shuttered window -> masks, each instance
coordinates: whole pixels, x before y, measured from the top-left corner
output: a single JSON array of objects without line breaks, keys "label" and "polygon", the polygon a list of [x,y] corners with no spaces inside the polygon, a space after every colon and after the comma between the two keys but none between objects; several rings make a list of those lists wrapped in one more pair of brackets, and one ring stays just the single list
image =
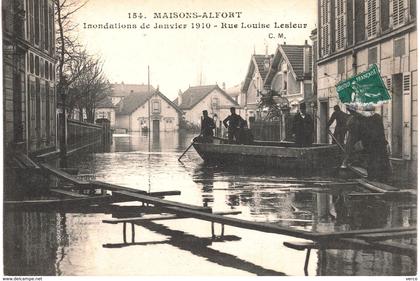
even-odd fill
[{"label": "shuttered window", "polygon": [[34,43],[35,22],[34,19],[34,2],[28,0],[27,3],[27,7],[28,15],[27,19],[28,19],[27,27],[28,35],[28,40],[32,43]]},{"label": "shuttered window", "polygon": [[341,49],[345,47],[345,41],[346,37],[345,32],[345,28],[346,22],[345,24],[346,14],[346,6],[345,8],[346,1],[342,0],[336,0],[336,48],[337,50]]},{"label": "shuttered window", "polygon": [[391,3],[392,19],[392,23],[393,27],[397,27],[405,23],[407,18],[408,13],[408,9],[407,0],[392,0]]},{"label": "shuttered window", "polygon": [[405,55],[405,40],[404,38],[401,38],[394,40],[394,57],[400,57],[404,55]]},{"label": "shuttered window", "polygon": [[369,65],[376,64],[377,62],[378,53],[377,51],[377,47],[373,47],[368,50],[368,63]]},{"label": "shuttered window", "polygon": [[49,45],[50,41],[49,34],[49,27],[51,23],[49,21],[48,0],[44,0],[43,5],[43,10],[44,26],[43,30],[44,34],[44,48],[45,50],[49,50]]},{"label": "shuttered window", "polygon": [[322,57],[329,54],[330,44],[329,45],[330,39],[330,0],[321,0],[321,17],[320,21],[321,25],[320,44],[320,49],[321,55]]},{"label": "shuttered window", "polygon": [[49,21],[48,30],[50,43],[49,44],[49,51],[51,55],[54,53],[55,47],[55,37],[53,36],[54,30],[54,18],[53,7],[54,6],[50,5],[48,11]]},{"label": "shuttered window", "polygon": [[40,4],[39,0],[34,0],[34,23],[35,33],[35,44],[38,45],[40,44]]},{"label": "shuttered window", "polygon": [[412,99],[411,94],[412,96],[411,89],[411,73],[403,73],[403,84],[402,82],[403,94],[402,98],[403,106],[403,121],[402,142],[403,140],[402,155],[403,159],[410,160],[411,158],[412,134]]},{"label": "shuttered window", "polygon": [[366,21],[367,25],[366,26],[367,38],[369,38],[373,37],[377,35],[377,31],[379,15],[379,9],[378,0],[366,0],[365,5],[366,17]]}]

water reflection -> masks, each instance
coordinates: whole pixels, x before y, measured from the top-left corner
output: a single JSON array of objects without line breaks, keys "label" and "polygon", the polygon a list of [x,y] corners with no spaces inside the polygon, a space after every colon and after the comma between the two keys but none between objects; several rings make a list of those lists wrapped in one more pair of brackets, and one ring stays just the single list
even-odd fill
[{"label": "water reflection", "polygon": [[[81,168],[87,174],[93,174],[96,179],[149,191],[180,190],[183,194],[169,199],[190,204],[212,207],[214,211],[238,210],[242,212],[241,218],[256,221],[268,222],[312,231],[327,232],[384,227],[415,226],[417,222],[415,202],[400,201],[394,202],[375,197],[349,196],[355,192],[363,192],[361,188],[346,186],[320,186],[312,182],[334,180],[328,177],[297,178],[290,175],[279,175],[279,171],[262,168],[206,166],[192,148],[186,155],[182,164],[176,160],[189,144],[192,136],[173,132],[148,135],[140,133],[115,136],[109,152],[85,153],[69,158],[69,166]],[[239,239],[217,243],[209,239],[210,223],[196,220],[176,220],[142,224],[135,246],[121,247],[121,226],[101,224],[101,220],[110,216],[98,213],[86,214],[70,214],[8,211],[5,215],[4,239],[5,243],[5,273],[13,275],[199,275],[241,275],[245,274],[270,275],[303,275],[304,253],[282,247],[283,241],[294,241],[294,238],[228,227],[226,234]],[[369,250],[331,250],[318,250],[312,255],[309,270],[310,275],[399,275],[415,274],[416,268],[410,258],[393,254]],[[405,243],[416,243],[412,238]],[[194,270],[188,264],[195,264]]]}]

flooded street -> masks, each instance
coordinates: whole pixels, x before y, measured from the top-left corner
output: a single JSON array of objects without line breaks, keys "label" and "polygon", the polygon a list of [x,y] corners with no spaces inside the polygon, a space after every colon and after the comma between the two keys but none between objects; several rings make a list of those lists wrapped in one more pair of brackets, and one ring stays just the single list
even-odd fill
[{"label": "flooded street", "polygon": [[[301,241],[297,238],[226,226],[224,231],[226,236],[225,241],[211,240],[211,223],[195,219],[184,219],[150,222],[136,225],[136,244],[120,246],[123,241],[122,224],[104,224],[101,220],[111,218],[111,214],[95,213],[17,212],[6,212],[4,232],[4,272],[9,275],[209,275],[304,275],[303,269],[306,251],[298,251],[283,246],[283,241]],[[69,166],[78,168],[87,176],[106,182],[139,189],[149,192],[179,190],[182,195],[165,197],[169,200],[213,208],[213,212],[242,211],[236,217],[252,221],[267,222],[309,231],[328,232],[361,229],[417,226],[416,202],[383,200],[379,197],[353,195],[367,191],[359,187],[344,185],[323,185],[322,183],[340,180],[329,177],[298,177],[281,175],[278,171],[259,168],[206,166],[192,147],[180,163],[177,159],[189,144],[193,136],[174,133],[162,133],[149,139],[147,135],[133,132],[133,135],[116,135],[109,153],[84,153],[71,157]],[[312,250],[308,271],[308,275],[416,275],[416,264],[408,257],[375,250]],[[220,224],[215,224],[216,235],[220,233]],[[407,244],[417,242],[413,239],[405,239]],[[130,206],[137,203],[124,203]]]}]

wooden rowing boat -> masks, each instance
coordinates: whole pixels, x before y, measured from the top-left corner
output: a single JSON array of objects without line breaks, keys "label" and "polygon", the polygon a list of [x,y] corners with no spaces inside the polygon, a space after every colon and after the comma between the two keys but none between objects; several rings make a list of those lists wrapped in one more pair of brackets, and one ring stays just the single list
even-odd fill
[{"label": "wooden rowing boat", "polygon": [[329,167],[337,167],[341,160],[339,146],[330,144],[314,144],[309,147],[297,147],[295,143],[286,142],[255,141],[251,144],[232,144],[226,139],[214,137],[210,143],[200,141],[200,137],[193,140],[193,146],[202,159],[207,162],[212,162],[224,164],[238,164],[250,166],[259,166],[272,167],[286,169],[309,169],[314,170],[323,169]]}]

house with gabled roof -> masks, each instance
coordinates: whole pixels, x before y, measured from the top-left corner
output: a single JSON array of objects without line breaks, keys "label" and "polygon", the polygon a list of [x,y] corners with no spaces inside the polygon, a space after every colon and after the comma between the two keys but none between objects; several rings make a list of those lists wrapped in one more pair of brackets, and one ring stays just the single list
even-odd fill
[{"label": "house with gabled roof", "polygon": [[151,85],[143,84],[127,84],[123,82],[119,83],[117,83],[111,84],[111,99],[113,104],[116,105],[126,97],[132,93],[144,93],[153,92],[157,90]]},{"label": "house with gabled roof", "polygon": [[154,132],[167,131],[175,131],[179,129],[179,122],[182,112],[177,105],[176,105],[158,90],[137,92],[132,89],[132,92],[128,95],[122,98],[117,105],[116,116],[116,122],[115,127],[119,129],[124,129],[130,132],[149,130]]},{"label": "house with gabled roof", "polygon": [[244,115],[240,109],[240,105],[229,95],[217,85],[205,85],[190,87],[184,92],[180,92],[177,99],[173,102],[184,112],[183,118],[191,124],[200,125],[201,118],[203,110],[207,110],[210,117],[215,117],[219,126],[220,126],[219,120],[220,122],[230,114],[230,108],[233,107],[237,108],[236,114]]},{"label": "house with gabled roof", "polygon": [[109,120],[111,128],[115,128],[116,120],[116,110],[118,107],[112,103],[112,99],[110,96],[106,96],[101,100],[96,103],[95,117],[95,121],[97,119],[105,118]]},{"label": "house with gabled roof", "polygon": [[279,92],[284,97],[288,100],[291,112],[296,112],[299,106],[299,103],[310,100],[312,97],[313,92],[312,87],[312,48],[305,40],[305,45],[290,45],[284,44],[278,46],[274,56],[271,61],[264,83],[263,87]]},{"label": "house with gabled roof", "polygon": [[243,96],[245,111],[246,118],[261,118],[261,113],[258,106],[260,100],[261,94],[264,88],[264,82],[267,76],[272,56],[267,54],[265,55],[255,54],[251,56],[251,57],[247,73],[243,84],[241,90]]}]

